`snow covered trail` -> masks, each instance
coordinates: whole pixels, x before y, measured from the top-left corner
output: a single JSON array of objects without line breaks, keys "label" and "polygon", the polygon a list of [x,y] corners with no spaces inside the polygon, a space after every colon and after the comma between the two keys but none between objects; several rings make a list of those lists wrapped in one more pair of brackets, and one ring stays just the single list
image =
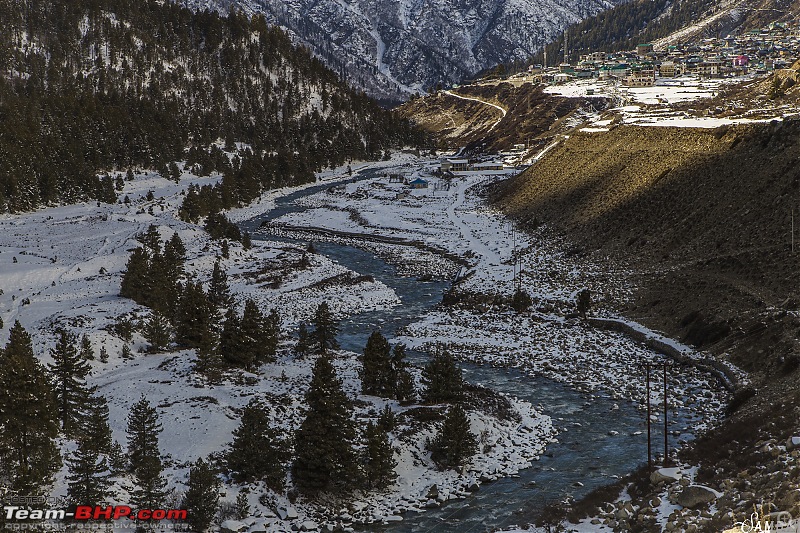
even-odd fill
[{"label": "snow covered trail", "polygon": [[486,176],[477,176],[458,183],[458,187],[455,199],[446,210],[448,216],[453,223],[459,230],[462,239],[466,239],[469,244],[469,248],[475,253],[481,255],[484,261],[494,265],[498,265],[502,264],[502,259],[498,250],[491,249],[487,243],[473,233],[471,225],[466,222],[458,212],[458,210],[463,208],[466,198],[466,191],[486,180]]},{"label": "snow covered trail", "polygon": [[502,115],[487,131],[487,133],[491,131],[505,118],[507,114],[507,110],[499,105],[480,99],[471,97],[467,97],[456,94],[448,90],[443,91],[443,93],[448,95],[459,99],[477,102],[494,108],[500,111]]}]

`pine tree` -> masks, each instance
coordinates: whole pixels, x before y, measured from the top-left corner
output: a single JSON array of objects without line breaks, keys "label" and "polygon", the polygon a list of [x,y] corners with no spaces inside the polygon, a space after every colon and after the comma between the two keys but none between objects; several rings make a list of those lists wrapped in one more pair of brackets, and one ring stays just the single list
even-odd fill
[{"label": "pine tree", "polygon": [[82,410],[86,408],[89,400],[90,392],[87,388],[85,381],[90,369],[89,365],[78,351],[76,344],[76,338],[73,334],[62,328],[58,332],[58,339],[55,346],[51,351],[53,362],[48,368],[54,378],[58,415],[63,431],[71,437],[78,428]]},{"label": "pine tree", "polygon": [[329,356],[323,355],[317,359],[313,371],[310,387],[306,395],[307,410],[305,418],[295,436],[295,447],[296,457],[292,467],[293,480],[301,492],[310,495],[337,489],[349,490],[358,482],[360,475],[353,446],[355,438],[355,426],[351,417],[352,405],[342,388]]},{"label": "pine tree", "polygon": [[177,233],[173,233],[173,236],[165,243],[163,256],[165,274],[167,278],[172,285],[176,285],[184,272],[183,265],[185,260],[186,250],[185,245]]},{"label": "pine tree", "polygon": [[67,461],[69,466],[68,485],[68,496],[74,505],[95,505],[106,501],[111,483],[109,479],[110,473],[107,460],[99,451],[93,448],[88,440],[80,440],[76,452]]},{"label": "pine tree", "polygon": [[365,431],[365,438],[366,442],[364,462],[364,477],[370,488],[384,489],[394,482],[397,476],[395,470],[397,463],[394,457],[394,450],[389,441],[387,432],[384,428],[369,421]]},{"label": "pine tree", "polygon": [[143,330],[144,338],[149,342],[148,353],[159,353],[165,350],[169,345],[171,341],[172,331],[172,326],[166,318],[158,312],[154,310],[144,324]]},{"label": "pine tree", "polygon": [[54,394],[45,376],[45,370],[34,357],[30,336],[17,320],[10,330],[8,343],[0,353],[0,438],[0,482],[19,493],[29,495],[39,495],[62,464],[55,441],[58,432],[57,411]]},{"label": "pine tree", "polygon": [[181,288],[178,282],[178,278],[182,272],[182,267],[177,268],[160,253],[153,253],[148,274],[149,284],[146,300],[142,303],[160,314],[172,317],[174,313],[181,294]]},{"label": "pine tree", "polygon": [[520,288],[518,288],[515,292],[512,298],[511,306],[517,313],[521,313],[525,311],[532,305],[532,300],[529,294]]},{"label": "pine tree", "polygon": [[215,327],[215,316],[216,312],[203,289],[199,283],[187,282],[181,298],[176,316],[175,331],[175,340],[179,345],[191,348],[196,348],[200,351],[211,352],[216,344]]},{"label": "pine tree", "polygon": [[298,340],[295,347],[295,351],[296,355],[300,357],[305,357],[309,353],[311,341],[310,336],[307,329],[305,324],[301,323],[298,328]]},{"label": "pine tree", "polygon": [[120,290],[120,296],[132,299],[136,302],[141,304],[145,303],[150,292],[151,283],[150,280],[150,256],[145,248],[141,247],[133,250],[128,260],[125,273],[124,272]]},{"label": "pine tree", "polygon": [[387,404],[381,412],[380,416],[378,420],[378,426],[382,428],[384,431],[389,432],[393,431],[396,427],[397,423],[397,419],[395,414],[391,407]]},{"label": "pine tree", "polygon": [[167,483],[163,476],[163,466],[160,458],[156,455],[143,458],[141,464],[133,473],[135,485],[131,493],[131,502],[136,508],[143,509],[156,509],[163,508],[168,494]]},{"label": "pine tree", "polygon": [[156,409],[152,407],[145,397],[141,396],[140,400],[133,405],[129,413],[127,429],[128,441],[128,456],[130,471],[134,473],[144,465],[148,457],[159,457],[158,445],[158,436],[162,429]]},{"label": "pine tree", "polygon": [[[156,225],[151,224],[146,232],[136,236],[137,240],[148,248],[154,255],[161,253],[161,240],[160,233]],[[148,200],[152,200],[152,198],[148,198]]]},{"label": "pine tree", "polygon": [[374,331],[370,336],[364,349],[361,360],[362,364],[360,375],[363,393],[377,396],[390,397],[394,393],[393,372],[390,355],[390,346],[386,338],[378,331]]},{"label": "pine tree", "polygon": [[316,350],[318,354],[324,354],[331,350],[338,349],[339,345],[336,339],[338,328],[327,302],[322,302],[318,307],[314,319],[314,330],[312,337]]},{"label": "pine tree", "polygon": [[232,478],[238,482],[264,481],[269,487],[279,491],[283,486],[285,478],[285,469],[283,465],[288,458],[285,441],[281,438],[279,432],[271,426],[266,406],[261,401],[254,399],[243,409],[239,427],[233,433],[234,438],[226,457],[228,467],[232,474]]},{"label": "pine tree", "polygon": [[281,334],[281,318],[276,309],[273,308],[265,318],[262,328],[261,342],[264,346],[260,355],[261,359],[260,363],[274,362]]},{"label": "pine tree", "polygon": [[99,359],[101,363],[107,363],[109,360],[109,355],[105,345],[102,345],[100,350]]},{"label": "pine tree", "polygon": [[163,507],[167,493],[166,482],[162,474],[163,469],[158,444],[158,436],[162,429],[155,408],[151,407],[146,398],[143,396],[131,409],[128,419],[128,454],[130,469],[135,481],[135,486],[131,494],[131,502],[139,509],[157,509]]},{"label": "pine tree", "polygon": [[226,363],[236,367],[245,368],[253,363],[248,358],[248,354],[242,349],[241,336],[241,321],[234,308],[229,308],[225,316],[225,320],[222,331],[220,335],[219,350],[220,353]]},{"label": "pine tree", "polygon": [[121,357],[126,360],[133,359],[134,356],[129,344],[125,343],[127,344],[124,344],[121,352]]},{"label": "pine tree", "polygon": [[462,398],[463,388],[463,380],[461,371],[457,366],[454,358],[445,349],[437,349],[433,357],[423,370],[422,375],[422,381],[425,386],[423,393],[424,400],[428,403],[458,402]]},{"label": "pine tree", "polygon": [[236,508],[236,515],[239,520],[244,520],[250,516],[250,508],[247,496],[245,492],[241,491],[237,496],[235,504]]},{"label": "pine tree", "polygon": [[87,415],[83,424],[83,430],[80,439],[90,450],[109,455],[112,450],[112,434],[109,425],[109,409],[106,399],[102,396],[90,396],[88,404]]},{"label": "pine tree", "polygon": [[127,459],[121,446],[118,441],[114,441],[111,446],[111,450],[109,456],[109,464],[112,475],[117,476],[123,475],[127,469]]},{"label": "pine tree", "polygon": [[477,452],[478,446],[477,438],[470,430],[470,422],[464,410],[458,405],[454,405],[449,409],[443,425],[433,440],[429,441],[427,447],[431,454],[432,460],[442,469],[454,469],[463,465]]},{"label": "pine tree", "polygon": [[95,360],[94,351],[90,340],[86,334],[84,334],[81,339],[81,344],[80,353],[81,357],[85,360]]},{"label": "pine tree", "polygon": [[226,307],[231,305],[233,301],[228,284],[228,278],[226,273],[223,269],[219,260],[217,260],[214,265],[209,286],[208,298],[215,307]]},{"label": "pine tree", "polygon": [[409,404],[415,401],[416,395],[414,379],[409,369],[409,364],[405,361],[406,353],[406,348],[404,344],[396,344],[393,349],[391,359],[391,363],[394,391],[394,398],[402,404]]},{"label": "pine tree", "polygon": [[396,394],[395,398],[403,405],[413,404],[416,399],[415,383],[412,375],[406,368],[397,374],[397,381],[395,393]]},{"label": "pine tree", "polygon": [[205,532],[213,522],[219,506],[219,491],[220,481],[212,466],[201,458],[196,461],[189,469],[188,487],[181,507],[187,510],[187,521],[193,531],[200,533]]},{"label": "pine tree", "polygon": [[255,365],[260,363],[266,358],[262,341],[262,336],[264,321],[263,315],[253,300],[248,299],[245,304],[240,325],[240,341],[242,354],[242,358],[246,360],[245,368],[250,369]]}]

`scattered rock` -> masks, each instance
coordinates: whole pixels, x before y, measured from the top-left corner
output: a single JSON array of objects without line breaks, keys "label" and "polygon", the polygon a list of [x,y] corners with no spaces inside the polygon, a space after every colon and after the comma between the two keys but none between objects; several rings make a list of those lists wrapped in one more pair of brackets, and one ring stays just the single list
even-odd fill
[{"label": "scattered rock", "polygon": [[683,476],[682,475],[679,468],[662,468],[657,470],[651,474],[650,479],[653,484],[664,483],[670,483],[681,480]]},{"label": "scattered rock", "polygon": [[283,506],[279,507],[277,513],[281,520],[292,520],[298,518],[298,514],[296,510],[293,506]]},{"label": "scattered rock", "polygon": [[233,520],[226,520],[220,525],[220,529],[221,533],[240,533],[248,529],[248,526],[244,523],[239,521]]},{"label": "scattered rock", "polygon": [[435,484],[430,487],[426,497],[429,500],[438,498],[439,494],[438,486]]},{"label": "scattered rock", "polygon": [[694,508],[713,501],[720,495],[717,492],[707,487],[700,485],[691,485],[684,488],[683,491],[678,494],[676,502],[679,505],[686,508]]}]

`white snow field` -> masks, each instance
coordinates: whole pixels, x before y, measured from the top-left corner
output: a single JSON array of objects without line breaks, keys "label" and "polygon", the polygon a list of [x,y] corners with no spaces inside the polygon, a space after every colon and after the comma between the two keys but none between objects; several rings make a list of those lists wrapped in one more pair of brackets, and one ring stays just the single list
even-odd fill
[{"label": "white snow field", "polygon": [[[136,332],[130,345],[135,357],[129,361],[121,357],[124,341],[110,331],[119,316],[141,319],[150,311],[117,294],[130,251],[138,245],[135,236],[155,224],[164,240],[177,231],[187,248],[186,277],[207,281],[221,247],[198,226],[180,221],[176,215],[184,191],[192,182],[200,185],[218,180],[219,176],[201,178],[185,173],[177,184],[150,173],[141,173],[125,184],[119,198],[130,198],[130,204],[83,204],[47,208],[29,214],[0,215],[0,316],[5,324],[0,339],[4,344],[9,327],[17,320],[32,334],[37,355],[48,364],[57,326],[89,337],[97,356],[102,347],[110,354],[107,364],[94,359],[89,383],[109,400],[111,425],[115,439],[125,446],[126,417],[130,407],[143,395],[157,408],[164,430],[160,436],[161,451],[166,457],[166,475],[178,498],[183,489],[190,461],[224,451],[238,422],[238,411],[253,397],[265,397],[273,407],[272,419],[288,433],[302,422],[303,397],[309,382],[314,358],[298,359],[285,352],[276,363],[265,365],[256,373],[230,373],[218,384],[209,384],[191,371],[196,354],[192,350],[156,355],[142,353],[147,342]],[[285,493],[277,494],[262,487],[250,487],[251,518],[246,525],[260,531],[289,531],[310,520],[318,526],[400,520],[400,512],[436,506],[449,499],[463,498],[483,481],[514,474],[538,458],[555,434],[550,418],[528,403],[509,398],[520,420],[501,421],[478,410],[469,411],[471,430],[482,438],[485,449],[461,472],[436,470],[423,444],[436,425],[401,426],[392,436],[398,462],[398,481],[381,494],[359,494],[349,506],[331,509],[299,499],[291,505]],[[290,268],[304,250],[284,243],[254,240],[254,247],[247,252],[237,243],[231,243],[230,258],[222,261],[237,299],[253,298],[266,313],[273,307],[279,310],[287,333],[301,320],[307,321],[320,302],[328,301],[338,317],[401,304],[393,290],[380,282],[364,281],[346,286],[325,284],[323,289],[311,286],[348,270],[320,255],[310,255],[311,266],[303,271]],[[334,362],[350,396],[358,399],[357,417],[360,424],[375,418],[386,403],[399,414],[410,408],[361,394],[356,354],[340,352]],[[252,206],[230,212],[231,220],[241,221],[269,210],[278,196],[296,189],[270,192]],[[401,154],[389,162],[351,165],[355,172],[365,168],[404,168],[416,159]],[[441,220],[476,218],[467,206],[454,205],[438,214]],[[272,288],[250,273],[265,269],[283,272],[280,287]],[[127,504],[131,479],[116,479],[114,502]],[[231,505],[242,488],[226,481],[223,500]],[[66,466],[57,477],[54,495],[65,495]],[[345,179],[344,168],[320,174],[319,179]],[[480,248],[493,262],[500,262],[505,251]],[[430,239],[442,245],[453,234],[430,231]],[[440,497],[429,502],[428,490],[436,483]],[[74,442],[62,442],[62,452],[74,449]],[[465,223],[460,231],[478,231]],[[473,245],[466,241],[461,252]],[[149,190],[155,199],[145,199]]]}]

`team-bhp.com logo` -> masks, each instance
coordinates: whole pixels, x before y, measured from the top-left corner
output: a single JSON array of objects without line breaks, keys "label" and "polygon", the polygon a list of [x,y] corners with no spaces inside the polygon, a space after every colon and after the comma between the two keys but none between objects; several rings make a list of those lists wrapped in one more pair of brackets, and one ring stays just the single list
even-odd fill
[{"label": "team-bhp.com logo", "polygon": [[19,506],[7,505],[4,509],[5,520],[32,521],[36,520],[63,521],[67,520],[76,521],[119,520],[123,519],[141,521],[186,520],[188,511],[179,509],[144,509],[136,510],[126,505],[108,506],[77,506],[72,512],[65,509],[32,509]]}]

